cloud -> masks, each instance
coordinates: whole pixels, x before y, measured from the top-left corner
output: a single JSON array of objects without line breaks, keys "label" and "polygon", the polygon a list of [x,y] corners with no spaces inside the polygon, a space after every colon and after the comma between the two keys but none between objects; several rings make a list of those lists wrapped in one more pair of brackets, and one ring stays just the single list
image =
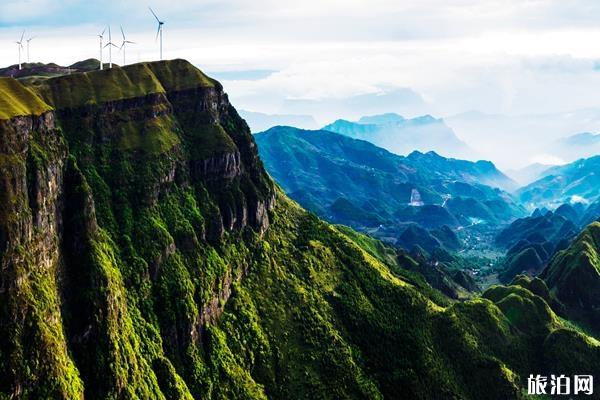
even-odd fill
[{"label": "cloud", "polygon": [[[567,110],[599,107],[600,79],[600,27],[600,2],[588,0],[406,0],[307,0],[300,2],[273,0],[151,0],[150,4],[166,22],[164,36],[165,58],[185,58],[209,73],[214,72],[223,81],[233,103],[249,110],[283,114],[312,112],[320,120],[340,113],[339,117],[351,118],[363,114],[369,104],[369,113],[390,111],[406,114],[422,110],[441,116],[450,116],[472,110],[507,116],[497,130],[491,123],[470,119],[452,119],[456,134],[491,159],[515,145],[515,140],[526,142],[519,162],[524,163],[536,154],[549,152],[529,146],[534,141],[549,140],[584,129],[594,131],[600,129],[598,121],[560,120]],[[147,2],[137,0],[92,2],[80,0],[6,0],[0,3],[0,59],[6,64],[18,62],[15,42],[23,28],[39,38],[32,42],[32,60],[68,64],[98,55],[96,34],[109,22],[116,29],[121,23],[135,45],[128,49],[129,61],[152,60],[158,58],[158,46],[155,40],[155,21],[147,9]],[[382,102],[354,103],[353,110],[344,99],[369,98],[379,100],[398,91],[410,92],[423,103]],[[542,118],[518,118],[523,115],[551,114],[556,117]],[[120,62],[121,54],[116,52],[114,59]],[[505,156],[503,162],[508,165],[511,161]]]}]

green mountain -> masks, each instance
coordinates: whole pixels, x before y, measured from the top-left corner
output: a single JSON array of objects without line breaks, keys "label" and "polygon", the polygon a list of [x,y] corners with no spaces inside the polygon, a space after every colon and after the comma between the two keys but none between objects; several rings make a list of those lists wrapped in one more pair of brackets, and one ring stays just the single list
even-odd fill
[{"label": "green mountain", "polygon": [[581,205],[563,204],[554,211],[547,211],[543,212],[537,209],[529,217],[521,218],[516,220],[499,232],[494,241],[499,247],[507,249],[505,260],[499,276],[501,282],[510,282],[516,275],[524,273],[531,275],[536,275],[541,272],[554,255],[568,246],[581,230],[579,223],[585,210]]},{"label": "green mountain", "polygon": [[268,171],[289,195],[305,207],[332,222],[346,224],[361,230],[366,230],[377,236],[406,245],[407,241],[402,238],[411,223],[416,223],[427,229],[437,229],[445,226],[457,228],[483,222],[493,225],[511,220],[522,215],[522,211],[505,191],[480,183],[508,179],[487,161],[472,162],[445,158],[432,152],[426,153],[414,152],[406,157],[396,155],[365,141],[353,139],[327,131],[309,131],[288,127],[276,127],[255,136],[260,154]]},{"label": "green mountain", "polygon": [[29,87],[11,80],[0,93],[3,103],[18,104],[0,121],[0,399],[169,399],[410,398],[505,399],[520,398],[529,373],[600,373],[600,343],[557,316],[539,286],[525,279],[512,285],[492,287],[477,299],[455,302],[429,286],[418,272],[409,271],[410,256],[399,257],[376,241],[319,220],[277,190],[263,168],[253,137],[218,83],[181,59],[26,81]]},{"label": "green mountain", "polygon": [[596,331],[600,330],[600,316],[598,312],[600,304],[600,223],[596,222],[588,226],[577,238],[569,248],[557,254],[548,267],[541,275],[546,282],[550,290],[569,310],[569,315],[575,319],[591,325]]},{"label": "green mountain", "polygon": [[358,121],[354,122],[340,119],[322,128],[322,129],[354,138],[368,141],[378,146],[397,154],[404,155],[416,150],[423,152],[434,151],[459,158],[468,158],[473,155],[473,151],[455,135],[452,129],[447,126],[442,119],[437,119],[429,115],[426,115],[411,119],[407,119],[397,114],[390,113],[386,114],[363,117]]},{"label": "green mountain", "polygon": [[585,159],[581,159],[570,164],[551,168],[545,171],[542,178],[520,189],[516,192],[521,202],[533,207],[555,207],[561,204],[571,202],[578,202],[591,203],[600,199],[600,165],[600,155]]}]

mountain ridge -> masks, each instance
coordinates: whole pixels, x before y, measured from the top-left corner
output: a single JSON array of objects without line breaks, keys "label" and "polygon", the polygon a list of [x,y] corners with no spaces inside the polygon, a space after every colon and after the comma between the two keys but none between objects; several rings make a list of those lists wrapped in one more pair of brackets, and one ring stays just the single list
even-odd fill
[{"label": "mountain ridge", "polygon": [[332,123],[323,127],[322,130],[328,130],[354,138],[366,140],[400,155],[404,155],[415,150],[424,152],[431,151],[442,152],[453,157],[468,158],[472,155],[473,151],[455,135],[454,131],[445,124],[443,119],[435,118],[428,114],[410,119],[406,119],[399,115],[392,113],[376,115],[361,118],[358,122],[352,122],[347,120],[339,119]]}]

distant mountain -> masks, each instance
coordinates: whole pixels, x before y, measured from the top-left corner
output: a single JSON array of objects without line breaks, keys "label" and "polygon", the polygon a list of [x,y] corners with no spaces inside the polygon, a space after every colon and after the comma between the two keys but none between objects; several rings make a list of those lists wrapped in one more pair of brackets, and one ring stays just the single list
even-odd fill
[{"label": "distant mountain", "polygon": [[553,167],[553,165],[544,164],[538,163],[533,163],[523,168],[507,170],[505,171],[506,175],[513,179],[519,184],[523,186],[531,183],[541,178],[544,172]]},{"label": "distant mountain", "polygon": [[472,162],[445,158],[433,152],[426,153],[414,152],[406,157],[396,155],[365,141],[354,139],[328,131],[309,131],[288,127],[277,127],[255,135],[260,154],[268,171],[290,196],[307,208],[333,222],[349,225],[398,244],[420,244],[430,251],[438,243],[447,249],[446,243],[432,232],[430,237],[411,239],[419,236],[409,224],[414,223],[427,230],[442,229],[444,225],[453,228],[472,224],[476,221],[495,224],[509,221],[522,215],[522,211],[506,192],[481,183],[508,179],[489,162]]},{"label": "distant mountain", "polygon": [[291,114],[312,115],[319,121],[331,121],[342,116],[349,119],[359,118],[363,115],[372,115],[379,114],[391,110],[400,110],[407,115],[413,116],[425,114],[431,112],[431,108],[424,100],[420,94],[409,88],[395,88],[374,93],[370,93],[340,98],[304,99],[286,99],[280,108]]},{"label": "distant mountain", "polygon": [[239,115],[244,119],[245,119],[250,128],[253,133],[264,131],[272,127],[281,125],[292,126],[303,129],[316,129],[318,125],[314,118],[309,115],[295,115],[273,114],[268,114],[243,110],[239,110]]},{"label": "distant mountain", "polygon": [[568,137],[560,141],[566,145],[578,146],[584,146],[595,145],[600,144],[600,134],[596,134],[589,132],[582,132],[584,133],[579,133]]},{"label": "distant mountain", "polygon": [[554,167],[544,172],[544,177],[518,190],[517,194],[520,200],[531,208],[543,206],[553,208],[563,203],[570,202],[582,202],[588,204],[600,199],[600,156],[595,156],[587,159],[581,159],[573,163],[562,166]]},{"label": "distant mountain", "polygon": [[572,241],[580,232],[583,228],[600,218],[600,202],[586,206],[582,203],[568,204],[563,204],[553,211],[536,209],[531,216],[517,219],[499,233],[496,238],[497,245],[508,249],[503,267],[499,277],[502,282],[510,282],[515,275],[523,273],[534,275],[541,271],[558,252],[568,247]]},{"label": "distant mountain", "polygon": [[[498,170],[492,162],[483,160],[473,162],[464,160],[444,157],[432,151],[426,153],[422,153],[418,151],[412,151],[407,158],[412,165],[421,170],[428,171],[429,177],[452,179],[456,181],[456,185],[460,186],[460,182],[477,183],[510,191],[517,187],[517,183]],[[473,189],[474,187],[461,186],[464,189]],[[462,188],[457,187],[457,191]]]},{"label": "distant mountain", "polygon": [[578,160],[576,159],[591,157],[600,153],[600,134],[589,132],[582,132],[557,140],[554,144],[553,152],[558,155],[567,160]]},{"label": "distant mountain", "polygon": [[580,109],[554,113],[509,115],[489,114],[473,111],[454,115],[444,116],[445,122],[460,134],[460,138],[467,143],[478,152],[480,158],[491,159],[504,169],[522,168],[523,162],[549,164],[569,163],[579,159],[593,156],[600,153],[597,148],[593,153],[586,152],[586,148],[581,146],[575,149],[560,142],[566,137],[571,135],[575,132],[596,132],[600,124],[600,108],[594,109]]},{"label": "distant mountain", "polygon": [[400,155],[407,154],[415,150],[423,152],[433,151],[458,158],[473,158],[474,152],[468,146],[457,137],[452,129],[446,125],[442,119],[438,119],[428,115],[410,119],[406,119],[397,114],[390,113],[360,118],[357,122],[340,119],[324,127],[323,129],[345,135],[353,138],[365,140]]},{"label": "distant mountain", "polygon": [[499,275],[499,279],[506,283],[511,281],[516,275],[524,273],[535,275],[543,269],[554,254],[568,246],[570,242],[580,231],[579,222],[585,210],[582,206],[575,207],[569,204],[563,204],[553,212],[549,211],[543,212],[537,210],[529,217],[517,219],[499,233],[496,238],[496,245],[508,249],[502,270]]}]

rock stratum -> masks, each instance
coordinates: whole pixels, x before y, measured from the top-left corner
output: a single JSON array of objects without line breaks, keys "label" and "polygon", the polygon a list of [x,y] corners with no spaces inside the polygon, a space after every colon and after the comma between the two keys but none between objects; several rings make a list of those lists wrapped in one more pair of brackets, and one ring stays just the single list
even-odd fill
[{"label": "rock stratum", "polygon": [[483,399],[522,398],[527,375],[534,373],[595,374],[600,372],[600,343],[557,315],[552,296],[542,280],[521,278],[508,286],[495,286],[476,299],[456,302],[428,285],[421,275],[407,268],[415,261],[395,254],[373,239],[323,222],[288,199],[267,176],[248,128],[229,102],[220,84],[182,59],[37,79],[0,78],[0,399],[237,399],[346,398]]}]

